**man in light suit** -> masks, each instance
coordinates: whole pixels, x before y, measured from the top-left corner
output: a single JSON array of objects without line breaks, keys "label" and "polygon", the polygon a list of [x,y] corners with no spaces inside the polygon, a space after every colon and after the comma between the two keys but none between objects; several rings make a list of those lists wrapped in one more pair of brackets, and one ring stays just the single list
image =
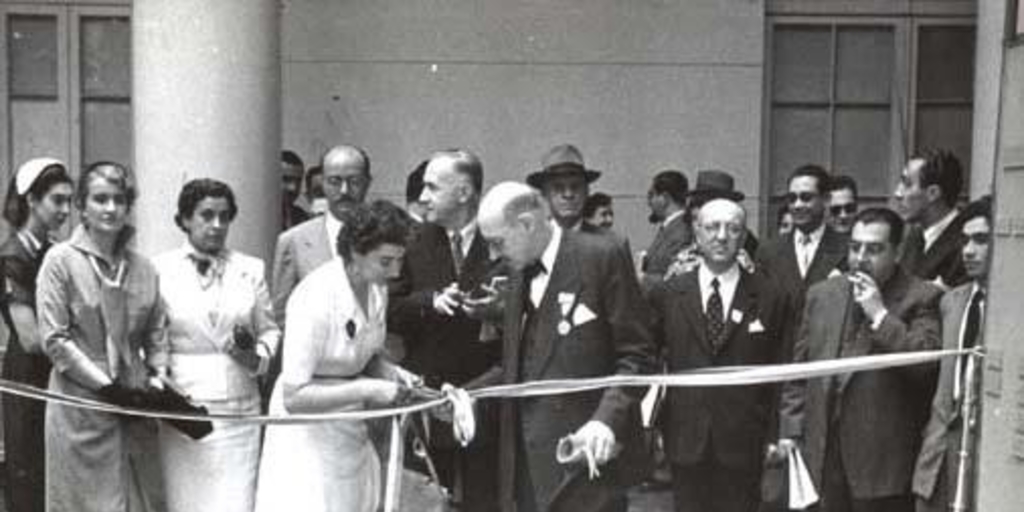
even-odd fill
[{"label": "man in light suit", "polygon": [[693,243],[693,235],[687,211],[688,180],[681,172],[673,170],[664,170],[655,175],[647,194],[647,200],[650,211],[649,220],[659,226],[654,239],[644,255],[641,267],[643,285],[647,290],[662,281],[669,267],[676,259],[677,255]]},{"label": "man in light suit", "polygon": [[[736,260],[746,235],[745,212],[739,204],[725,199],[714,199],[702,205],[694,225],[698,246],[702,257],[696,270],[669,279],[654,289],[651,299],[656,320],[655,339],[667,346],[669,371],[722,366],[779,363],[792,335],[794,312],[791,298],[784,291],[774,286],[757,270],[752,273],[742,270]],[[755,510],[758,503],[763,454],[773,435],[775,386],[712,387],[671,389],[667,396],[665,438],[672,469],[675,510],[681,512],[747,512]]]},{"label": "man in light suit", "polygon": [[[478,221],[482,234],[513,270],[505,300],[504,347],[501,367],[490,375],[506,383],[550,379],[645,373],[652,369],[653,348],[648,331],[647,311],[629,257],[613,237],[586,235],[562,228],[552,221],[547,204],[539,192],[523,184],[508,182],[494,186],[482,200]],[[646,474],[637,393],[617,387],[579,394],[503,401],[501,405],[500,464],[500,503],[503,511],[626,511],[626,486],[640,481]],[[567,445],[589,453],[599,476],[589,471],[584,456],[571,463],[560,466],[555,457],[560,438],[568,436]]]},{"label": "man in light suit", "polygon": [[[785,384],[780,409],[780,448],[783,453],[799,445],[813,481],[822,499],[820,510],[827,512],[879,512],[912,510],[911,481],[922,426],[920,410],[927,407],[929,396],[923,395],[927,372],[916,366],[837,375],[809,381],[792,381]],[[872,207],[859,213],[853,227],[848,255],[851,271],[812,286],[808,292],[801,325],[794,349],[794,361],[801,362],[938,348],[940,342],[939,305],[942,289],[904,272],[897,264],[897,253],[904,227],[902,219],[892,210]]]},{"label": "man in light suit", "polygon": [[[956,480],[960,465],[958,454],[961,449],[961,438],[965,422],[976,430],[975,418],[964,419],[961,408],[967,393],[966,373],[967,357],[942,360],[936,393],[932,402],[931,415],[924,432],[922,445],[915,469],[913,484],[917,512],[946,512],[954,501],[956,494]],[[990,199],[985,197],[968,205],[960,215],[962,219],[962,258],[966,273],[970,281],[948,292],[941,301],[943,348],[951,350],[983,345],[983,331],[992,224]],[[969,458],[965,470],[967,488],[963,490],[968,511],[975,510],[972,483],[976,480]],[[973,388],[974,400],[978,400],[979,387]],[[976,446],[970,446],[967,451],[976,454]]]},{"label": "man in light suit", "polygon": [[[490,283],[499,270],[498,260],[491,260],[486,242],[479,232],[476,219],[483,184],[483,167],[478,157],[469,151],[456,149],[435,152],[426,165],[420,199],[425,206],[427,223],[421,224],[407,247],[401,276],[393,287],[388,316],[389,330],[404,337],[406,353],[401,365],[423,377],[428,386],[438,388],[444,383],[462,386],[499,363],[501,352],[499,333],[483,320],[500,321],[500,310],[471,307],[479,303],[472,299],[491,294]],[[450,426],[432,428],[430,448],[442,485],[451,489],[464,510],[482,511],[496,509],[497,463],[496,419],[489,409],[479,413],[477,435],[470,446],[461,449],[448,434]]]},{"label": "man in light suit", "polygon": [[271,290],[278,324],[284,326],[287,300],[295,286],[309,273],[335,256],[337,235],[340,230],[342,212],[363,201],[372,181],[369,158],[365,151],[355,146],[341,145],[331,149],[322,157],[323,187],[328,204],[328,213],[321,217],[315,217],[284,232],[278,237],[273,264]]},{"label": "man in light suit", "polygon": [[826,279],[835,269],[843,270],[847,253],[847,237],[834,231],[825,221],[826,189],[829,177],[826,171],[818,166],[810,164],[797,168],[789,177],[786,201],[793,219],[794,233],[766,241],[758,250],[756,258],[756,267],[764,270],[782,286],[788,287],[795,296],[802,299],[809,286]]},{"label": "man in light suit", "polygon": [[968,280],[961,257],[960,244],[962,221],[955,206],[963,186],[963,173],[959,161],[952,153],[945,151],[928,151],[910,159],[903,170],[895,195],[897,206],[906,221],[914,225],[904,243],[901,263],[908,272],[924,279],[930,280],[947,289],[958,286]]}]

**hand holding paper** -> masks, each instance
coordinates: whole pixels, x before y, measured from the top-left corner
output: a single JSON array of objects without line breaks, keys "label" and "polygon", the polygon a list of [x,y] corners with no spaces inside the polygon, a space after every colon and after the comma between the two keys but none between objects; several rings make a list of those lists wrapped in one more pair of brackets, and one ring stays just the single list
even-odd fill
[{"label": "hand holding paper", "polygon": [[562,464],[576,463],[586,460],[591,480],[601,475],[597,468],[615,456],[620,449],[615,440],[615,434],[608,426],[599,421],[590,420],[574,433],[561,439],[556,449],[556,460]]}]

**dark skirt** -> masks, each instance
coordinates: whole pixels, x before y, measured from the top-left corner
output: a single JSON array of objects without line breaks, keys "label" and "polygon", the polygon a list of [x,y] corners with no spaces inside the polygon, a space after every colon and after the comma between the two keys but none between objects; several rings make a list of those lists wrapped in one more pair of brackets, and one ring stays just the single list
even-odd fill
[{"label": "dark skirt", "polygon": [[[4,493],[8,512],[43,512],[45,487],[45,429],[44,425],[45,403],[12,395],[6,395],[2,397],[3,413],[4,443],[7,471],[7,483]],[[2,375],[4,379],[46,389],[51,366],[49,359],[45,355],[26,353],[17,339],[11,339],[3,363]]]}]

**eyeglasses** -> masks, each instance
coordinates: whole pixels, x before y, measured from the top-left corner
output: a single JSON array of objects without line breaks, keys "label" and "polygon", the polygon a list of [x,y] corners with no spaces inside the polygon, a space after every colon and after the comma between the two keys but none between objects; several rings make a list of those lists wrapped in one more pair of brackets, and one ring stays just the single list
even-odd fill
[{"label": "eyeglasses", "polygon": [[847,214],[851,215],[856,213],[857,208],[856,204],[852,203],[841,205],[833,205],[829,207],[831,214],[837,216],[841,214]]},{"label": "eyeglasses", "polygon": [[724,229],[726,234],[730,238],[737,238],[745,232],[745,227],[741,224],[725,222],[714,222],[710,223],[697,225],[703,232],[710,236],[716,235]]},{"label": "eyeglasses", "polygon": [[798,192],[800,193],[788,192],[784,197],[787,203],[793,204],[798,200],[805,203],[812,202],[820,196],[818,194],[810,192]]},{"label": "eyeglasses", "polygon": [[366,176],[358,175],[346,176],[332,175],[324,178],[324,184],[334,188],[339,188],[346,184],[349,189],[355,188],[362,189],[368,185],[369,180]]}]

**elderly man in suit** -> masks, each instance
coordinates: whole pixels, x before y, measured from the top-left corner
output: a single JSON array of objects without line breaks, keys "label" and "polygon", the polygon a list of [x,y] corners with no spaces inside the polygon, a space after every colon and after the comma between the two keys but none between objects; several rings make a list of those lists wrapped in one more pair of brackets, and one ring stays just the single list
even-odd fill
[{"label": "elderly man in suit", "polygon": [[582,222],[584,205],[589,193],[590,184],[600,178],[601,172],[586,167],[580,150],[571,144],[562,144],[551,149],[542,157],[542,169],[527,176],[527,183],[542,192],[549,205],[552,216],[562,229],[573,230],[581,229],[595,231]]},{"label": "elderly man in suit", "polygon": [[[742,270],[736,260],[746,234],[746,213],[739,204],[725,199],[714,199],[702,205],[694,224],[698,246],[702,257],[696,269],[668,280],[652,291],[651,298],[656,320],[655,339],[667,345],[668,365],[671,371],[721,366],[779,363],[793,331],[793,303],[785,291],[773,286],[757,269],[752,273]],[[755,510],[759,501],[759,486],[763,454],[773,435],[775,392],[772,385],[711,388],[682,388],[669,390],[667,401],[666,445],[672,466],[675,509],[680,512],[746,512]]]},{"label": "elderly man in suit", "polygon": [[[920,410],[927,406],[921,367],[909,367],[836,375],[813,381],[791,381],[784,386],[780,412],[781,452],[800,446],[811,476],[822,497],[821,510],[827,512],[912,511],[911,479],[922,427]],[[906,273],[897,264],[897,253],[904,227],[902,219],[893,210],[872,207],[857,214],[849,245],[849,273],[833,277],[809,289],[793,358],[798,362],[938,348],[940,342],[939,301],[943,291],[931,284]]]},{"label": "elderly man in suit", "polygon": [[968,280],[961,257],[960,244],[962,221],[955,206],[963,186],[963,172],[959,161],[952,153],[945,151],[928,151],[910,159],[903,170],[894,196],[899,210],[906,221],[915,225],[905,240],[901,264],[913,275],[932,281],[946,289],[958,286]]},{"label": "elderly man in suit", "polygon": [[819,166],[808,164],[795,169],[789,177],[786,201],[793,220],[794,230],[791,234],[766,241],[757,251],[756,266],[763,269],[781,285],[790,287],[792,293],[801,298],[810,286],[825,279],[835,270],[844,266],[847,237],[834,231],[825,221],[826,189],[829,177],[826,171]]},{"label": "elderly man in suit", "polygon": [[693,241],[693,234],[687,208],[688,181],[684,174],[675,170],[664,170],[655,175],[647,194],[647,202],[650,209],[649,221],[658,225],[657,232],[653,241],[644,254],[641,265],[642,279],[645,288],[649,288],[662,281],[669,267],[676,259],[680,252],[689,247]]},{"label": "elderly man in suit", "polygon": [[[941,364],[938,385],[932,404],[931,415],[924,432],[922,445],[915,469],[913,484],[917,512],[946,512],[956,497],[956,479],[959,471],[964,471],[966,488],[962,490],[967,510],[975,510],[972,484],[975,480],[969,458],[962,469],[959,457],[963,427],[976,429],[975,417],[965,419],[960,412],[967,394],[966,382],[967,358],[963,357],[958,359],[946,359]],[[991,199],[985,197],[968,205],[961,214],[962,258],[966,273],[970,281],[948,292],[941,301],[943,349],[962,349],[982,345],[990,245],[992,228]],[[979,388],[971,389],[976,401]],[[972,446],[966,449],[973,452],[976,447]]]},{"label": "elderly man in suit", "polygon": [[[438,388],[445,382],[461,387],[500,362],[501,343],[494,325],[485,320],[500,321],[500,311],[484,307],[496,301],[483,299],[498,293],[490,286],[499,266],[497,260],[491,260],[487,244],[477,229],[476,216],[482,191],[483,167],[478,157],[468,150],[442,150],[432,155],[425,168],[420,199],[425,206],[427,222],[421,225],[407,248],[401,276],[393,291],[389,311],[389,329],[403,336],[406,350],[405,367],[422,375],[429,386]],[[497,466],[496,424],[486,421],[481,422],[477,437],[466,450],[458,450],[454,441],[444,436],[450,429],[436,428],[431,448],[443,485],[452,489],[465,510],[496,510]]]},{"label": "elderly man in suit", "polygon": [[[546,202],[537,191],[520,183],[506,182],[493,187],[482,201],[478,219],[481,232],[493,249],[513,268],[504,310],[504,347],[501,367],[490,375],[507,383],[549,379],[645,373],[653,368],[653,351],[644,301],[629,257],[612,237],[578,234],[551,221]],[[578,394],[503,401],[501,407],[500,466],[500,501],[503,511],[626,511],[626,487],[641,480],[646,472],[637,394],[626,389],[611,388]],[[590,454],[562,466],[554,455],[562,437],[567,446]],[[599,474],[588,470],[586,460],[590,458]]]},{"label": "elderly man in suit", "polygon": [[285,305],[294,287],[309,273],[336,255],[336,239],[341,227],[342,212],[363,201],[371,183],[370,160],[366,152],[356,146],[341,145],[331,149],[322,157],[323,187],[328,204],[328,211],[326,215],[308,220],[282,233],[277,240],[273,265],[271,289],[278,325],[284,325]]}]

